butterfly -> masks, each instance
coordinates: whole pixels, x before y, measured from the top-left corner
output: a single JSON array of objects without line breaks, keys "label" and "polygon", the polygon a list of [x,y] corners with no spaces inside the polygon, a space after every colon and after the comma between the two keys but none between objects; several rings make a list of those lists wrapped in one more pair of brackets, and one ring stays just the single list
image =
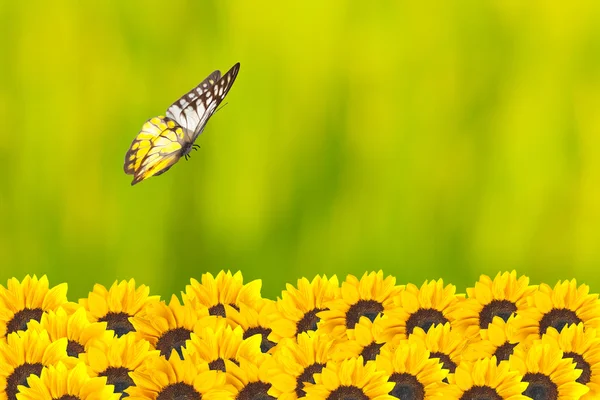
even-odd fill
[{"label": "butterfly", "polygon": [[124,170],[126,174],[134,176],[131,186],[150,177],[161,175],[167,171],[182,157],[188,158],[192,149],[196,150],[199,146],[194,142],[203,131],[209,119],[215,112],[231,88],[239,71],[240,63],[236,63],[229,71],[222,76],[219,70],[214,71],[198,85],[172,104],[167,110],[166,116],[153,117],[146,122],[132,143],[125,157]]}]

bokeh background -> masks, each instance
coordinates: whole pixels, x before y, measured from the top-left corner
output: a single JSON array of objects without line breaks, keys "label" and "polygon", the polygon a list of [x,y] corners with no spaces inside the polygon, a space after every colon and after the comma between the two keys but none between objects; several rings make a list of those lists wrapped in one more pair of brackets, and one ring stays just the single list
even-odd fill
[{"label": "bokeh background", "polygon": [[[179,292],[191,278],[223,269],[241,270],[246,280],[263,279],[263,295],[274,297],[290,282],[319,273],[344,275],[382,269],[404,283],[440,278],[456,284],[461,293],[481,275],[515,269],[538,283],[574,277],[600,291],[600,3],[592,2],[492,1],[424,2],[395,1],[353,2],[336,0],[291,2],[255,1],[18,1],[0,0],[0,282],[29,273],[48,274],[52,285],[68,281],[71,300],[86,295],[96,282],[109,286],[116,279],[134,278],[164,296]],[[131,177],[123,173],[124,154],[141,126],[216,69],[226,70],[240,60],[241,72],[227,99],[228,105],[211,119],[190,162],[182,160],[165,174],[130,187]]]}]

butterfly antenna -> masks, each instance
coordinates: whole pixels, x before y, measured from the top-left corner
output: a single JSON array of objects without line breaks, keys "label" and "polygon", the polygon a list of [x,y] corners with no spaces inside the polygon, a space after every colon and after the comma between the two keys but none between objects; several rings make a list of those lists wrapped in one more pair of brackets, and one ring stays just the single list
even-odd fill
[{"label": "butterfly antenna", "polygon": [[218,108],[215,112],[215,113],[219,111],[225,107],[228,103],[223,104],[220,108]]}]

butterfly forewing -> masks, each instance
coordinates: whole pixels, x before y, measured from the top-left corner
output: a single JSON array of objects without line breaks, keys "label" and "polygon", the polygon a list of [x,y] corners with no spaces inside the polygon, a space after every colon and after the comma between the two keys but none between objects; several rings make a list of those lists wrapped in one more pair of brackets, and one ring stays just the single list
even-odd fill
[{"label": "butterfly forewing", "polygon": [[194,122],[194,115],[191,114],[192,110],[189,105],[197,101],[201,94],[213,86],[220,79],[221,75],[220,71],[216,70],[198,85],[172,104],[167,111],[166,116],[172,119],[185,129],[193,129],[187,126],[193,126]]},{"label": "butterfly forewing", "polygon": [[133,185],[149,177],[166,172],[172,165],[178,161],[181,156],[181,151],[186,142],[186,136],[182,128],[174,121],[167,117],[159,116],[151,119],[146,122],[137,136],[132,143],[129,150],[126,155],[124,169],[127,174],[134,175]]},{"label": "butterfly forewing", "polygon": [[196,103],[197,112],[200,117],[200,121],[193,131],[192,141],[194,141],[203,130],[208,120],[214,113],[219,105],[223,100],[232,86],[238,74],[240,64],[237,63],[224,75],[219,80],[216,84],[201,94]]}]

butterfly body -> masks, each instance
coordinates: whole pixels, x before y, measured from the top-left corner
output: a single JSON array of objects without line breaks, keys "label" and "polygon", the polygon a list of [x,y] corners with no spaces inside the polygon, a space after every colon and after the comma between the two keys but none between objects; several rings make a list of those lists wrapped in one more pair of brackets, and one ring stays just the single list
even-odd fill
[{"label": "butterfly body", "polygon": [[236,63],[223,77],[219,71],[215,71],[197,86],[179,99],[169,107],[165,116],[153,117],[144,124],[141,130],[133,141],[125,157],[124,170],[126,174],[134,175],[132,185],[150,177],[160,175],[167,171],[182,157],[189,158],[191,150],[199,148],[195,141],[205,128],[206,124],[230,89],[238,73],[240,64]]}]

